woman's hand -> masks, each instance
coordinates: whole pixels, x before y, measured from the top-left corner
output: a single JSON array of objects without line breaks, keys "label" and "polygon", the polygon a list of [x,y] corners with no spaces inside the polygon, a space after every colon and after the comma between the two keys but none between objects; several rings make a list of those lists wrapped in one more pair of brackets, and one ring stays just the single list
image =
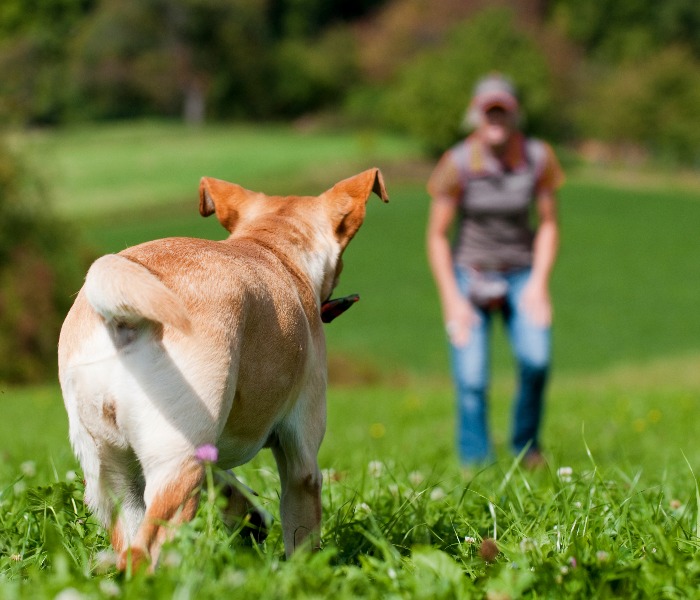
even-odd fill
[{"label": "woman's hand", "polygon": [[552,305],[550,295],[547,286],[538,284],[531,280],[528,282],[523,290],[520,302],[520,307],[535,325],[542,327],[549,327],[552,322]]},{"label": "woman's hand", "polygon": [[468,301],[460,296],[446,302],[443,308],[446,332],[452,345],[459,348],[463,347],[468,343],[469,339],[470,330],[474,324],[478,323],[480,317]]}]

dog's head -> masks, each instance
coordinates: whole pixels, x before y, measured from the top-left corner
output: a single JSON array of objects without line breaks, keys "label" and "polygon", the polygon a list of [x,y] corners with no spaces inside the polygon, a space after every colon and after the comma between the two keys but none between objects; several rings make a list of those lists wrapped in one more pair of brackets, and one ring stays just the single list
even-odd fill
[{"label": "dog's head", "polygon": [[342,253],[361,226],[365,216],[367,200],[373,191],[386,203],[388,198],[381,173],[378,168],[373,168],[338,183],[319,196],[268,196],[219,179],[204,177],[200,184],[200,212],[204,217],[216,213],[218,220],[230,233],[229,239],[246,237],[253,238],[281,253],[301,267],[311,280],[320,300],[327,299],[337,283],[342,267]]}]

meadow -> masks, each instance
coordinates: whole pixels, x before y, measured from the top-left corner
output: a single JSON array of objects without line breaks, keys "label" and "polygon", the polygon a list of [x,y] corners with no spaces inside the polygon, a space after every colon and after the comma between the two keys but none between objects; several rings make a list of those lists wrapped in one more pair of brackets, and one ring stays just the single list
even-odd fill
[{"label": "meadow", "polygon": [[[544,434],[548,468],[534,473],[524,471],[508,450],[512,364],[501,332],[495,345],[492,423],[500,460],[479,472],[463,473],[454,454],[453,400],[438,304],[425,259],[423,240],[427,201],[423,185],[430,166],[410,140],[379,133],[295,129],[287,126],[241,126],[189,129],[163,122],[18,135],[14,142],[45,175],[57,212],[78,222],[87,246],[97,255],[157,237],[183,235],[221,239],[225,232],[214,219],[202,219],[197,213],[197,184],[204,174],[270,193],[319,193],[342,178],[374,165],[383,169],[390,198],[388,206],[371,197],[366,222],[348,249],[338,295],[359,292],[362,301],[327,328],[330,379],[328,432],[319,457],[324,476],[323,553],[284,561],[278,520],[264,545],[253,545],[219,523],[215,491],[207,488],[196,520],[179,531],[155,576],[116,573],[105,535],[83,508],[81,475],[67,443],[67,423],[57,384],[15,389],[0,385],[0,598],[207,598],[229,593],[241,598],[388,598],[697,597],[700,584],[700,505],[697,418],[700,394],[700,315],[697,310],[700,203],[700,185],[667,173],[624,175],[570,166],[568,183],[561,193],[562,250],[552,284],[556,311],[555,364]],[[278,480],[270,455],[265,451],[239,473],[271,513],[278,511]],[[488,538],[496,540],[498,554],[488,553]]]}]

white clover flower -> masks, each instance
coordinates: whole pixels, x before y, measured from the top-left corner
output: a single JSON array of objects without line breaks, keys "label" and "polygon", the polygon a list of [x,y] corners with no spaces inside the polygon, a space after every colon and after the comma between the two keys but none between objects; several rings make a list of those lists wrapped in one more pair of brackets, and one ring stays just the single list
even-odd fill
[{"label": "white clover flower", "polygon": [[430,499],[433,501],[438,501],[443,499],[447,496],[443,489],[439,487],[435,487],[431,492],[430,495]]},{"label": "white clover flower", "polygon": [[355,505],[355,514],[359,517],[364,517],[369,516],[372,512],[371,507],[367,503],[363,502]]},{"label": "white clover flower", "polygon": [[177,568],[181,565],[182,561],[182,557],[180,553],[174,550],[170,550],[161,558],[161,563],[165,566],[172,568]]},{"label": "white clover flower", "polygon": [[608,561],[609,560],[609,556],[608,552],[601,550],[596,552],[596,558],[599,562],[603,563]]},{"label": "white clover flower", "polygon": [[107,579],[103,579],[99,585],[100,590],[105,596],[110,597],[118,597],[120,594],[120,589],[117,583],[113,580]]},{"label": "white clover flower", "polygon": [[465,536],[464,541],[467,544],[474,544],[477,542],[476,538],[469,536]]},{"label": "white clover flower", "polygon": [[371,461],[368,465],[368,471],[371,476],[375,478],[378,478],[382,476],[384,472],[384,464],[380,461],[374,460],[376,461]]},{"label": "white clover flower", "polygon": [[581,502],[580,501],[576,501],[575,503],[574,501],[574,507],[578,509],[582,509],[583,506]]},{"label": "white clover flower", "polygon": [[94,566],[96,571],[100,573],[106,572],[110,570],[116,566],[116,556],[114,552],[110,550],[102,550],[95,554],[94,559]]},{"label": "white clover flower", "polygon": [[390,567],[387,571],[387,575],[388,575],[390,579],[394,580],[397,578],[397,574],[394,568]]},{"label": "white clover flower", "polygon": [[54,600],[81,600],[86,597],[74,588],[70,587],[64,589],[55,596]]},{"label": "white clover flower", "polygon": [[78,476],[77,477],[77,473],[73,470],[68,470],[65,476],[65,477],[68,482],[72,482],[76,480]]},{"label": "white clover flower", "polygon": [[520,542],[519,546],[522,552],[529,552],[534,551],[537,547],[537,543],[534,539],[530,538],[523,538]]},{"label": "white clover flower", "polygon": [[240,570],[236,570],[228,573],[225,577],[225,582],[228,587],[233,589],[242,587],[247,581],[247,576],[245,572]]},{"label": "white clover flower", "polygon": [[33,460],[23,461],[20,466],[20,470],[24,476],[30,478],[36,476],[36,464]]},{"label": "white clover flower", "polygon": [[334,481],[336,477],[336,473],[335,469],[331,468],[327,468],[329,469],[323,469],[322,472],[322,477],[324,484],[329,484]]},{"label": "white clover flower", "polygon": [[423,474],[419,471],[412,471],[408,476],[408,480],[413,486],[417,486],[421,484],[424,480],[424,478]]},{"label": "white clover flower", "polygon": [[14,493],[18,495],[22,493],[26,490],[26,483],[22,480],[18,481],[14,484],[13,489]]},{"label": "white clover flower", "polygon": [[396,497],[395,498],[399,496],[399,487],[397,484],[393,483],[389,484],[387,488],[392,497]]},{"label": "white clover flower", "polygon": [[557,474],[561,481],[566,482],[571,482],[573,473],[573,468],[566,466],[565,467],[561,467],[557,470]]},{"label": "white clover flower", "polygon": [[670,508],[673,510],[677,510],[681,509],[683,505],[681,501],[677,499],[672,499],[670,502]]}]

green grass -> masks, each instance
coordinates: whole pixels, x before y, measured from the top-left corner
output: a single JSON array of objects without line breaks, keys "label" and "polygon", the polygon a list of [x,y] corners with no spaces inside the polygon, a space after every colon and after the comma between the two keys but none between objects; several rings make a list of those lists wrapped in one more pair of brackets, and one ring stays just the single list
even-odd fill
[{"label": "green grass", "polygon": [[201,177],[208,176],[234,181],[245,187],[264,189],[270,193],[293,193],[299,191],[302,184],[317,183],[319,194],[325,185],[354,172],[346,170],[370,168],[375,162],[384,164],[418,154],[417,145],[406,139],[367,131],[331,132],[307,132],[286,126],[216,125],[188,128],[177,123],[161,122],[144,122],[72,129],[57,134],[50,130],[14,137],[15,144],[48,179],[58,209],[65,214],[81,216],[137,210],[145,206],[166,206],[178,201],[191,201],[195,208],[198,202],[197,188]]},{"label": "green grass", "polygon": [[[89,597],[151,597],[212,598],[226,592],[244,598],[328,597],[485,597],[622,597],[691,598],[699,583],[697,484],[689,466],[700,464],[700,450],[694,442],[695,400],[700,392],[700,376],[692,367],[661,363],[645,369],[616,371],[562,381],[553,395],[558,408],[547,418],[549,469],[535,473],[523,472],[499,440],[499,462],[481,472],[462,475],[452,455],[452,403],[449,390],[417,381],[407,387],[375,386],[330,390],[328,434],[319,459],[325,472],[323,534],[324,552],[283,561],[278,511],[278,478],[267,450],[238,472],[243,480],[260,492],[260,501],[277,519],[265,544],[251,549],[219,523],[215,503],[204,502],[194,523],[183,528],[164,555],[163,564],[154,578],[117,576],[111,562],[108,542],[83,507],[81,482],[68,451],[60,395],[56,387],[5,391],[3,405],[11,420],[0,425],[0,434],[13,450],[3,463],[0,493],[0,598],[50,598],[69,587]],[[495,386],[496,427],[504,431],[509,382],[500,377]],[[686,376],[668,391],[648,391],[655,378],[683,371]],[[491,564],[479,557],[480,540],[495,536],[500,554]],[[25,446],[28,415],[41,415],[43,437]]]},{"label": "green grass", "polygon": [[[387,206],[371,197],[366,222],[348,250],[338,294],[359,292],[363,301],[327,328],[331,378],[328,431],[319,459],[329,478],[324,488],[323,553],[284,561],[278,518],[265,545],[251,548],[217,522],[216,501],[204,502],[194,522],[180,530],[155,577],[117,575],[109,560],[107,540],[83,507],[81,478],[67,442],[67,422],[57,386],[0,389],[3,417],[0,421],[0,598],[160,598],[242,598],[409,597],[424,598],[696,597],[700,583],[697,412],[700,384],[700,314],[696,311],[700,192],[691,186],[665,188],[645,177],[643,185],[619,185],[572,173],[561,195],[562,251],[553,282],[556,310],[555,366],[543,436],[550,467],[539,473],[522,472],[507,447],[513,378],[505,340],[498,335],[491,415],[499,462],[481,472],[462,474],[454,453],[454,410],[438,304],[425,260],[423,239],[427,204],[420,164],[402,169],[401,158],[415,155],[411,142],[379,134],[301,133],[286,127],[229,127],[199,130],[154,123],[63,132],[44,132],[17,140],[50,175],[59,211],[78,218],[87,242],[98,254],[166,235],[188,235],[222,239],[224,232],[215,220],[197,214],[197,183],[201,175],[213,175],[270,193],[319,193],[341,178],[376,164],[384,170],[391,201]],[[278,514],[278,480],[267,450],[239,472],[273,514]],[[495,536],[500,553],[493,563],[479,557],[480,541]]]}]

